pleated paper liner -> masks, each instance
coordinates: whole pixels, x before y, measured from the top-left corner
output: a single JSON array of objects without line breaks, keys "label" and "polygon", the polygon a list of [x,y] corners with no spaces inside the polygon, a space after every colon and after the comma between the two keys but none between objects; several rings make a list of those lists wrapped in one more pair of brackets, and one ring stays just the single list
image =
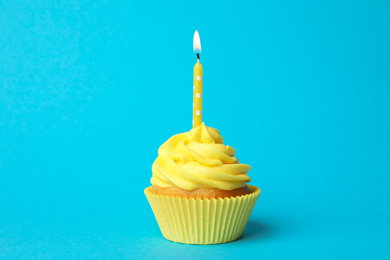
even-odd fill
[{"label": "pleated paper liner", "polygon": [[184,199],[152,194],[152,187],[145,188],[145,193],[153,211],[163,236],[167,239],[175,242],[189,244],[214,244],[230,242],[239,239],[242,235],[251,213],[260,194],[261,190],[254,186],[248,185],[251,193],[237,197],[213,199]]}]

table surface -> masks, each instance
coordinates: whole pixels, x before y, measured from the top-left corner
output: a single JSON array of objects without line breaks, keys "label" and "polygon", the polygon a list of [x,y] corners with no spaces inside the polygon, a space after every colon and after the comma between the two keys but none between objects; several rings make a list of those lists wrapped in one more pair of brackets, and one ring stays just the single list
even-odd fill
[{"label": "table surface", "polygon": [[[195,2],[105,1],[6,1],[0,4],[0,258],[5,259],[270,259],[390,259],[390,194],[389,190],[390,156],[390,1],[289,1],[263,2],[199,1]],[[162,236],[143,192],[150,184],[151,168],[159,146],[172,135],[190,130],[192,120],[192,70],[196,60],[192,50],[192,38],[195,28],[199,30],[203,50],[201,57],[204,70],[203,118],[207,125],[219,129],[227,144],[235,148],[240,162],[250,164],[251,183],[261,188],[262,192],[241,239],[232,243],[206,246],[184,245],[167,241]]]}]

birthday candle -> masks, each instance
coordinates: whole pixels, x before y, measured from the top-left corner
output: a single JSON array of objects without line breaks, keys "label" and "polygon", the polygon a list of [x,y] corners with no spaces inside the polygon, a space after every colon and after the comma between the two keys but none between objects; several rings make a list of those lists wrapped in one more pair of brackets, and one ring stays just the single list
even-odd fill
[{"label": "birthday candle", "polygon": [[197,55],[197,62],[194,67],[193,86],[193,128],[195,128],[199,126],[202,122],[202,101],[203,95],[202,91],[203,75],[203,69],[201,64],[199,61],[200,57],[201,47],[199,35],[198,31],[195,31],[194,37],[193,40],[193,45],[194,51]]}]

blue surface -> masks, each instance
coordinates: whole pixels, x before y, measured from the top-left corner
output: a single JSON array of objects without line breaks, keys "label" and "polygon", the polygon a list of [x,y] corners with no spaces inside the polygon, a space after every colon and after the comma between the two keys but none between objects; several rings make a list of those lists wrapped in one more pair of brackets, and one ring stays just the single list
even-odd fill
[{"label": "blue surface", "polygon": [[[390,259],[390,254],[390,159],[390,1],[306,1],[198,2],[100,1],[9,1],[0,1],[0,259],[104,259],[137,258],[266,259]],[[157,149],[171,135],[189,130],[192,122],[192,70],[196,60],[191,48],[194,30],[199,29],[203,49],[202,60],[204,71],[204,122],[220,130],[225,142],[235,148],[240,161],[252,165],[252,183],[263,190],[241,240],[223,245],[205,246],[180,245],[164,240],[142,190],[149,185],[152,164],[157,155]]]}]

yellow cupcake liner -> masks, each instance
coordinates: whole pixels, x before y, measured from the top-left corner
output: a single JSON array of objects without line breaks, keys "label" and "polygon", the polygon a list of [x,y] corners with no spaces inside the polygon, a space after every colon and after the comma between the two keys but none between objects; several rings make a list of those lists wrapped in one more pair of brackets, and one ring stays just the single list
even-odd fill
[{"label": "yellow cupcake liner", "polygon": [[152,187],[148,187],[144,191],[153,211],[163,236],[168,240],[180,243],[191,244],[214,244],[230,242],[239,239],[242,235],[251,213],[262,190],[249,184],[250,194],[244,195],[237,197],[213,199],[183,199],[159,195],[152,193]]}]

